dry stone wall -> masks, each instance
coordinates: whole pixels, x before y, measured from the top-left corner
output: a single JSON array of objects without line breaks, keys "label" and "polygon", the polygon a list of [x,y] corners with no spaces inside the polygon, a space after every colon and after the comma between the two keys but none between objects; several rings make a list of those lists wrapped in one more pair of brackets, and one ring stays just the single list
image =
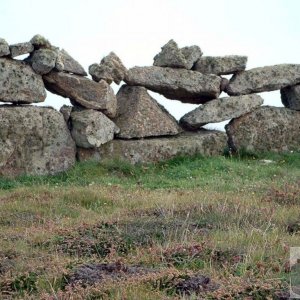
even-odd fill
[{"label": "dry stone wall", "polygon": [[[11,176],[23,174],[54,174],[69,169],[77,160],[92,160],[115,159],[126,160],[134,164],[160,161],[180,155],[221,155],[226,147],[235,153],[244,149],[251,151],[300,151],[300,64],[284,64],[246,70],[247,57],[238,55],[218,57],[204,56],[200,47],[195,45],[180,48],[175,41],[171,40],[154,57],[153,66],[126,68],[119,57],[112,51],[99,62],[91,64],[88,71],[92,79],[88,78],[85,70],[68,52],[53,45],[41,35],[36,35],[28,42],[9,45],[4,39],[0,39],[0,99],[3,103],[0,107],[0,175]],[[159,93],[169,99],[189,103],[200,104],[197,108],[184,116],[177,122],[154,98],[149,95],[148,90]],[[72,105],[62,106],[59,112],[50,107],[38,107],[31,105],[46,100],[46,90],[69,99]],[[264,106],[262,97],[254,93],[280,89],[283,108]],[[205,124],[223,121],[231,119],[224,132],[204,129]],[[124,81],[116,96],[110,85],[114,81],[117,85]],[[24,60],[17,59],[19,55],[29,54]],[[224,90],[229,97],[218,98]],[[231,80],[221,77],[232,73]]]}]

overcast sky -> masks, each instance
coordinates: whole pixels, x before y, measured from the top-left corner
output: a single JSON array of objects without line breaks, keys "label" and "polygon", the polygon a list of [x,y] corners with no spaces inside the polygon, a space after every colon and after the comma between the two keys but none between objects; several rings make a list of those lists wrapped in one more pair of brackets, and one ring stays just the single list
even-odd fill
[{"label": "overcast sky", "polygon": [[[192,45],[199,45],[205,55],[226,55],[235,54],[248,56],[248,63],[247,68],[284,63],[300,63],[300,0],[182,0],[111,0],[107,1],[93,0],[52,0],[48,1],[40,0],[0,0],[0,19],[1,37],[6,39],[10,43],[29,41],[33,35],[39,33],[48,38],[52,44],[65,49],[87,69],[90,64],[100,61],[102,57],[113,51],[119,56],[127,67],[152,65],[154,56],[159,52],[161,47],[172,38],[177,42],[180,47]],[[177,118],[197,106],[185,104],[172,100],[166,100],[158,94],[150,93]],[[279,91],[261,94],[268,105],[281,106]],[[58,108],[64,104],[69,104],[68,100],[49,94],[44,105],[50,105]],[[114,86],[116,93],[119,87]]]}]

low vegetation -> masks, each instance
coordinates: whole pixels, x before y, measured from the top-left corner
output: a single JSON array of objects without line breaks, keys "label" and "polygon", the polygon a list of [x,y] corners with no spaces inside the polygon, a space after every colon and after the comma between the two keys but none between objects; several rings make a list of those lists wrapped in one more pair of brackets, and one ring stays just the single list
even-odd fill
[{"label": "low vegetation", "polygon": [[246,154],[238,156],[180,158],[154,165],[133,166],[117,161],[79,163],[71,170],[58,176],[6,178],[0,178],[0,299],[204,299],[288,299],[289,263],[289,247],[299,246],[300,221],[300,153],[280,154]]}]

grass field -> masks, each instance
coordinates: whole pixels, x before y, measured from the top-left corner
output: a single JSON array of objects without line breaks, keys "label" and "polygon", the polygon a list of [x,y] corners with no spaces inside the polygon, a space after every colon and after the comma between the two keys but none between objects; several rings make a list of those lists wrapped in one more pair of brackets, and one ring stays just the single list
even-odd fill
[{"label": "grass field", "polygon": [[189,158],[180,158],[156,165],[132,166],[122,162],[80,163],[68,172],[52,177],[22,177],[15,179],[0,179],[0,299],[184,299],[283,299],[288,289],[289,271],[289,247],[300,246],[300,153],[283,154],[245,155],[239,157]]}]

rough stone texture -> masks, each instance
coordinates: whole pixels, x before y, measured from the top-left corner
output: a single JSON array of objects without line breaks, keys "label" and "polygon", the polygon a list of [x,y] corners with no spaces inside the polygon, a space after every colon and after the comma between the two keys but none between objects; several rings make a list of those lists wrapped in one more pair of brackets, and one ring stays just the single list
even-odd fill
[{"label": "rough stone texture", "polygon": [[204,74],[214,74],[219,75],[234,74],[238,72],[244,71],[246,68],[247,60],[247,56],[229,55],[231,56],[204,56],[199,59],[195,64],[193,68],[196,71],[200,72]]},{"label": "rough stone texture", "polygon": [[101,145],[106,143],[114,138],[114,133],[119,131],[115,124],[102,113],[91,109],[87,109],[89,110],[73,111],[71,112],[71,116],[72,129],[71,133],[74,140],[77,146],[85,148],[97,148]]},{"label": "rough stone texture", "polygon": [[72,57],[70,55],[66,50],[63,49],[58,51],[59,55],[60,58],[63,65],[62,71],[63,71],[83,76],[87,76],[87,74],[86,72],[79,62],[77,61]]},{"label": "rough stone texture", "polygon": [[58,72],[53,72],[43,76],[44,81],[46,87],[49,91],[62,96],[70,99],[72,103],[91,109],[100,110],[108,116],[113,117],[116,115],[117,101],[113,91],[111,87],[104,81],[97,83],[87,78],[81,76]]},{"label": "rough stone texture", "polygon": [[284,108],[263,106],[239,118],[233,120],[225,127],[229,138],[229,146],[234,151],[238,151],[242,150],[260,152],[270,151],[281,152],[297,150],[300,150],[300,112]]},{"label": "rough stone texture", "polygon": [[89,68],[89,73],[95,81],[105,80],[106,82],[110,84],[114,81],[116,84],[120,84],[121,81],[124,80],[127,70],[118,56],[113,52],[110,53],[105,57],[101,60],[100,64],[92,64]]},{"label": "rough stone texture", "polygon": [[72,106],[64,105],[60,108],[59,112],[63,115],[63,116],[66,123],[69,124],[69,121],[71,113],[73,108]]},{"label": "rough stone texture", "polygon": [[75,157],[76,151],[74,143],[62,115],[54,109],[44,107],[24,106],[1,106],[0,111],[0,175],[13,176],[23,174],[35,174],[39,175],[54,174],[69,169],[75,162]]},{"label": "rough stone texture", "polygon": [[164,67],[149,66],[151,67],[135,67],[129,70],[125,79],[125,81],[128,85],[143,86],[150,90],[161,94],[170,99],[180,100],[182,102],[200,104],[216,98],[220,95],[221,78],[215,75],[204,75],[198,72],[182,69],[162,68]]},{"label": "rough stone texture", "polygon": [[120,129],[119,137],[128,139],[133,138],[140,138],[154,136],[174,135],[178,134],[180,130],[176,120],[169,114],[165,108],[160,105],[148,94],[146,89],[142,87],[123,85],[117,95],[117,104],[118,102],[117,117],[113,120]]},{"label": "rough stone texture", "polygon": [[180,119],[180,123],[184,128],[192,130],[197,129],[204,125],[208,123],[215,123],[227,120],[238,117],[252,111],[257,107],[263,104],[263,99],[258,95],[253,94],[249,95],[230,97],[226,97],[213,100],[196,108],[196,109],[190,112],[185,115]]},{"label": "rough stone texture", "polygon": [[31,59],[31,65],[34,71],[39,74],[43,75],[49,73],[55,67],[57,58],[57,52],[51,49],[50,49],[44,48],[46,49],[35,50]]},{"label": "rough stone texture", "polygon": [[21,61],[13,60],[4,58],[0,58],[0,101],[4,102],[21,103],[32,103],[43,102],[46,97],[46,93],[43,82],[42,77],[34,72],[30,66],[25,63]]},{"label": "rough stone texture", "polygon": [[10,46],[10,51],[11,57],[17,57],[17,56],[29,53],[30,53],[35,50],[34,49],[33,45],[29,42],[24,42],[26,43],[19,43],[11,45]]},{"label": "rough stone texture", "polygon": [[10,53],[10,51],[8,43],[4,39],[0,38],[0,57],[9,55]]},{"label": "rough stone texture", "polygon": [[300,110],[300,83],[299,85],[291,86],[281,89],[281,99],[284,106],[291,109],[296,110]]},{"label": "rough stone texture", "polygon": [[226,91],[230,95],[240,95],[253,93],[260,92],[277,90],[282,88],[300,83],[300,64],[281,64],[279,65],[269,66],[257,68],[238,73],[231,78]]},{"label": "rough stone texture", "polygon": [[34,47],[34,49],[39,50],[37,49],[44,48],[52,48],[52,46],[51,44],[46,38],[39,34],[36,34],[30,41],[30,42]]},{"label": "rough stone texture", "polygon": [[176,156],[187,156],[199,154],[204,155],[221,155],[223,152],[226,145],[227,138],[225,132],[201,130],[197,132],[186,132],[176,136],[161,138],[157,138],[137,140],[120,140],[116,139],[104,145],[97,149],[88,149],[78,148],[77,152],[79,160],[89,160],[118,159],[127,161],[133,164],[142,163],[156,162],[170,159]]},{"label": "rough stone texture", "polygon": [[184,47],[180,49],[177,44],[174,40],[171,40],[161,48],[161,52],[154,57],[154,61],[153,66],[165,67],[178,68],[191,69],[196,61],[201,57],[202,53],[201,49],[197,46]]}]

